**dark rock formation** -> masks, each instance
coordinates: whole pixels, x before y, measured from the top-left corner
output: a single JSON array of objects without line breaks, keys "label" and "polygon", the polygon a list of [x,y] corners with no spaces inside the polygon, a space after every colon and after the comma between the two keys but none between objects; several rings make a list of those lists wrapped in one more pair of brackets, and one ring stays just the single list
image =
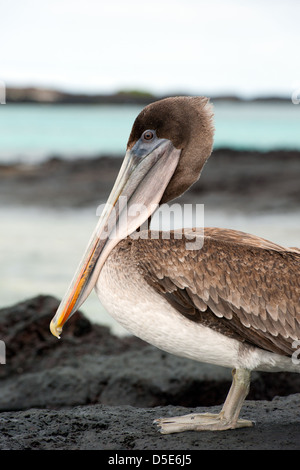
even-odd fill
[{"label": "dark rock formation", "polygon": [[[176,445],[178,449],[197,449],[207,445],[209,433],[201,434],[201,440],[192,432],[182,435],[160,436],[151,423],[154,418],[163,415],[193,412],[195,407],[221,405],[226,397],[231,381],[231,375],[229,370],[172,356],[130,336],[120,338],[111,334],[108,328],[93,324],[80,312],[74,315],[66,325],[61,340],[54,339],[49,330],[49,323],[58,306],[58,300],[49,296],[39,296],[0,311],[0,339],[6,343],[6,364],[0,365],[0,449],[44,448],[79,449],[166,449]],[[300,395],[289,395],[300,391],[300,374],[273,374],[254,373],[249,398],[260,401],[247,401],[242,414],[259,422],[257,428],[223,433],[214,439],[209,448],[225,448],[241,448],[246,444],[252,448],[277,448],[273,437],[287,430],[280,448],[300,448],[300,419],[296,410],[299,405]],[[270,401],[278,395],[288,397]]]}]

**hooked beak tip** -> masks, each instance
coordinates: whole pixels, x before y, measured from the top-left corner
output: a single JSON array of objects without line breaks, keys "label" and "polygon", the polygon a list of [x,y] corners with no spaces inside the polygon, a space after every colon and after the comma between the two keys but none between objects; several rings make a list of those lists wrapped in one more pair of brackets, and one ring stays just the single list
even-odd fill
[{"label": "hooked beak tip", "polygon": [[53,335],[59,339],[60,339],[60,335],[62,331],[62,327],[58,327],[56,323],[52,320],[50,324],[50,330]]}]

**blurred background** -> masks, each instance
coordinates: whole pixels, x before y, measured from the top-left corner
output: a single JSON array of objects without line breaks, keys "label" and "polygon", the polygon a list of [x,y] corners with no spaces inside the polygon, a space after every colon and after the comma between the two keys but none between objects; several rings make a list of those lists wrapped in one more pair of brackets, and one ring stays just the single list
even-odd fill
[{"label": "blurred background", "polygon": [[[135,117],[145,105],[162,97],[182,94],[209,96],[214,106],[216,127],[214,151],[202,174],[201,181],[180,201],[205,204],[205,225],[232,228],[255,234],[286,246],[300,246],[300,114],[299,27],[300,5],[296,0],[279,1],[261,0],[184,0],[122,1],[76,0],[28,1],[12,0],[1,4],[1,42],[0,76],[2,103],[0,107],[0,251],[1,260],[0,283],[0,308],[39,294],[50,294],[60,299],[64,295],[97,220],[96,209],[107,197],[124,155],[128,136]],[[123,332],[104,311],[93,292],[82,309],[93,320],[111,326],[117,334]]]}]

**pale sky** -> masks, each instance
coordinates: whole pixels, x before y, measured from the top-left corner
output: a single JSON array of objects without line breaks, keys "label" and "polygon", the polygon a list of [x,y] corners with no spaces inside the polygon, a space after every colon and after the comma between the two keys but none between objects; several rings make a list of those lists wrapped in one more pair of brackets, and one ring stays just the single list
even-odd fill
[{"label": "pale sky", "polygon": [[0,79],[8,85],[21,86],[28,85],[50,87],[72,91],[109,93],[121,89],[145,89],[155,93],[181,92],[210,94],[231,93],[249,96],[281,94],[290,96],[294,88],[300,84],[299,50],[300,46],[300,2],[295,0],[150,0],[34,0],[0,0],[1,13],[0,38]]}]

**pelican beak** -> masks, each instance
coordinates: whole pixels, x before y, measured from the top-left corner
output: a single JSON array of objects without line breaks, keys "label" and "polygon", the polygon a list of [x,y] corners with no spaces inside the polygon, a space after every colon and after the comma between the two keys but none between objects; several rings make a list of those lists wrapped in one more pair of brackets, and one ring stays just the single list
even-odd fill
[{"label": "pelican beak", "polygon": [[70,285],[50,325],[50,329],[53,335],[59,338],[64,324],[78,309],[90,294],[97,281],[103,265],[112,249],[116,246],[119,241],[136,231],[151,215],[157,208],[165,190],[175,170],[179,160],[181,150],[175,148],[170,140],[157,138],[154,134],[154,140],[148,143],[140,138],[133,147],[127,151],[118,176],[81,261]]}]

